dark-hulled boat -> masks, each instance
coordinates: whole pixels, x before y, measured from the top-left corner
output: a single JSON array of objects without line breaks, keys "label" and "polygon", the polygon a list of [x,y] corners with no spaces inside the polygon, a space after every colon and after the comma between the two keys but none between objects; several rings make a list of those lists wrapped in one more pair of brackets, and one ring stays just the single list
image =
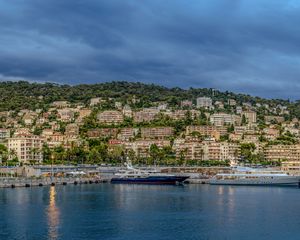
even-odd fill
[{"label": "dark-hulled boat", "polygon": [[156,172],[150,172],[137,169],[133,168],[131,165],[127,164],[127,170],[122,172],[116,173],[112,179],[111,178],[111,183],[115,183],[136,184],[166,184],[171,185],[180,184],[184,182],[187,178],[190,178],[187,176],[177,176],[169,174],[164,174]]}]

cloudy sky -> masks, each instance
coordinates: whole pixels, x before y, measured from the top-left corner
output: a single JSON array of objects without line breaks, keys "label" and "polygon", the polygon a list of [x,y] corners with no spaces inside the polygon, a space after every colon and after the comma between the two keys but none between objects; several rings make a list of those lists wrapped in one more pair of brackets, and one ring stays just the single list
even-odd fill
[{"label": "cloudy sky", "polygon": [[24,79],[34,81],[65,83],[71,84],[103,82],[117,80],[137,81],[160,84],[170,87],[177,86],[185,88],[192,87],[209,87],[267,97],[280,98],[300,99],[300,1],[276,0],[116,0],[0,0],[0,80]]}]

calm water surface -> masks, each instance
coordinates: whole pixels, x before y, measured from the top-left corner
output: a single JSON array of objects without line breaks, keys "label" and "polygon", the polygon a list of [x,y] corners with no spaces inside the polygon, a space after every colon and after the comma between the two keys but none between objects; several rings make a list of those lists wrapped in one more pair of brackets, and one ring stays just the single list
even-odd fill
[{"label": "calm water surface", "polygon": [[76,185],[34,188],[0,189],[0,239],[98,239],[200,239],[300,239],[300,189],[296,188],[270,187],[241,187],[200,185],[176,186],[155,186],[98,184],[100,185]]}]

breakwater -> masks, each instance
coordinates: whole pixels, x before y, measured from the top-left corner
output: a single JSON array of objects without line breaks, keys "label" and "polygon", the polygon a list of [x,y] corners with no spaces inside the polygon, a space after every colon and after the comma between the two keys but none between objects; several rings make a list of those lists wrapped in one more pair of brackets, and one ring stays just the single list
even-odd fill
[{"label": "breakwater", "polygon": [[6,188],[25,187],[46,186],[62,185],[73,184],[77,185],[78,184],[94,184],[106,182],[109,180],[90,177],[79,177],[81,178],[75,177],[56,177],[50,178],[52,177],[48,177],[46,178],[0,178],[0,188]]}]

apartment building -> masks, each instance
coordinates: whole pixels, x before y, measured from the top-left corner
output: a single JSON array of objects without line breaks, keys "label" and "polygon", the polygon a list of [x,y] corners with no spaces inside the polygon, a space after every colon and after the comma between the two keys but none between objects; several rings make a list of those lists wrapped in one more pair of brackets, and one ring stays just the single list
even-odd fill
[{"label": "apartment building", "polygon": [[141,128],[141,137],[145,139],[161,139],[172,136],[174,132],[174,128],[172,127],[154,127],[152,128]]},{"label": "apartment building", "polygon": [[268,124],[272,122],[280,123],[284,122],[284,117],[278,116],[265,116],[264,119],[265,117],[265,122]]},{"label": "apartment building", "polygon": [[73,109],[67,108],[62,108],[64,109],[59,109],[57,110],[59,119],[64,122],[69,122],[73,120],[75,115],[75,113]]},{"label": "apartment building", "polygon": [[57,132],[53,132],[52,134],[47,136],[46,138],[46,142],[49,148],[53,148],[64,144],[65,140],[65,135],[62,134]]},{"label": "apartment building", "polygon": [[103,100],[99,97],[95,97],[97,98],[91,98],[90,101],[90,106],[94,106],[101,103]]},{"label": "apartment building", "polygon": [[174,149],[176,154],[176,158],[179,159],[191,160],[195,160],[200,161],[204,159],[204,157],[203,144],[199,141],[184,141],[180,144],[175,145],[177,146],[173,146]]},{"label": "apartment building", "polygon": [[9,129],[1,128],[0,129],[0,142],[3,142],[10,137],[10,130]]},{"label": "apartment building", "polygon": [[134,151],[136,155],[137,156],[141,158],[145,158],[150,156],[150,150],[149,152],[151,145],[153,145],[154,144],[158,146],[158,148],[162,148],[168,146],[170,146],[170,141],[168,140],[137,140],[139,141],[131,142],[124,142],[125,149],[130,150],[130,149]]},{"label": "apartment building", "polygon": [[11,159],[15,156],[17,157],[19,161],[24,163],[28,163],[31,161],[38,162],[42,162],[43,158],[42,151],[43,140],[40,137],[29,134],[19,134],[18,136],[10,138],[8,138],[8,149],[10,153],[11,153],[9,158]]},{"label": "apartment building", "polygon": [[192,107],[193,105],[192,101],[188,100],[183,100],[182,102],[181,100],[180,106],[183,107]]},{"label": "apartment building", "polygon": [[202,108],[211,109],[212,107],[212,99],[209,97],[198,97],[197,100],[197,106],[198,108]]},{"label": "apartment building", "polygon": [[133,116],[134,120],[134,121],[139,123],[142,122],[146,122],[153,121],[158,113],[161,112],[158,109],[154,108],[148,108],[146,109],[141,110],[143,111],[134,112]]},{"label": "apartment building", "polygon": [[195,141],[187,141],[177,144],[173,147],[176,152],[176,158],[178,159],[183,157],[187,160],[199,160],[197,161],[206,160],[212,160],[223,161],[228,160],[232,162],[236,162],[240,157],[240,148],[239,144],[233,143],[222,142],[208,141],[204,141],[202,142],[194,140]]},{"label": "apartment building", "polygon": [[199,117],[200,113],[200,111],[196,110],[176,110],[174,111],[169,111],[162,113],[165,115],[166,115],[175,120],[181,120],[186,118],[188,113],[189,115],[190,113],[191,118],[195,118]]},{"label": "apartment building", "polygon": [[78,113],[79,115],[76,121],[78,122],[82,122],[84,118],[89,117],[92,111],[91,109],[80,109]]},{"label": "apartment building", "polygon": [[243,111],[242,114],[243,117],[244,115],[247,121],[249,125],[250,123],[250,125],[256,123],[257,119],[257,115],[256,112],[252,111]]},{"label": "apartment building", "polygon": [[123,128],[121,129],[120,130],[120,131],[117,136],[117,139],[125,141],[126,139],[127,141],[133,139],[138,133],[139,129],[137,128]]},{"label": "apartment building", "polygon": [[118,111],[115,111],[112,110],[108,111],[104,111],[100,113],[97,116],[97,120],[98,118],[99,123],[106,124],[119,124],[123,122],[124,118],[122,113]]},{"label": "apartment building", "polygon": [[218,126],[230,125],[235,123],[235,116],[231,114],[223,113],[215,113],[210,116],[210,121],[213,125]]},{"label": "apartment building", "polygon": [[300,161],[298,160],[293,160],[291,161],[285,161],[281,163],[281,170],[290,174],[291,175],[298,175],[299,177],[300,173]]},{"label": "apartment building", "polygon": [[300,161],[300,146],[299,144],[291,145],[285,145],[280,144],[276,145],[270,145],[265,147],[264,151],[265,159],[268,161],[277,161],[281,160],[290,161]]},{"label": "apartment building", "polygon": [[64,108],[69,106],[69,103],[66,101],[54,101],[52,104],[53,107],[58,108]]},{"label": "apartment building", "polygon": [[118,133],[118,129],[116,128],[99,128],[97,129],[92,129],[87,131],[87,137],[90,138],[116,138]]},{"label": "apartment building", "polygon": [[216,127],[214,126],[205,125],[203,126],[187,126],[186,129],[186,135],[190,135],[194,132],[198,132],[199,133],[203,136],[207,136],[215,138],[217,140],[221,139],[220,138],[220,133]]},{"label": "apartment building", "polygon": [[203,159],[206,160],[218,160],[223,161],[227,160],[236,162],[240,157],[240,148],[239,144],[234,143],[222,142],[204,142],[203,145]]},{"label": "apartment building", "polygon": [[228,99],[228,105],[231,106],[236,106],[236,104],[237,104],[235,99]]},{"label": "apartment building", "polygon": [[279,137],[280,133],[280,131],[278,129],[274,128],[265,128],[263,129],[264,137],[269,140],[274,140]]},{"label": "apartment building", "polygon": [[73,123],[66,125],[65,131],[65,135],[69,138],[73,137],[77,137],[79,134],[79,127],[76,123]]}]

